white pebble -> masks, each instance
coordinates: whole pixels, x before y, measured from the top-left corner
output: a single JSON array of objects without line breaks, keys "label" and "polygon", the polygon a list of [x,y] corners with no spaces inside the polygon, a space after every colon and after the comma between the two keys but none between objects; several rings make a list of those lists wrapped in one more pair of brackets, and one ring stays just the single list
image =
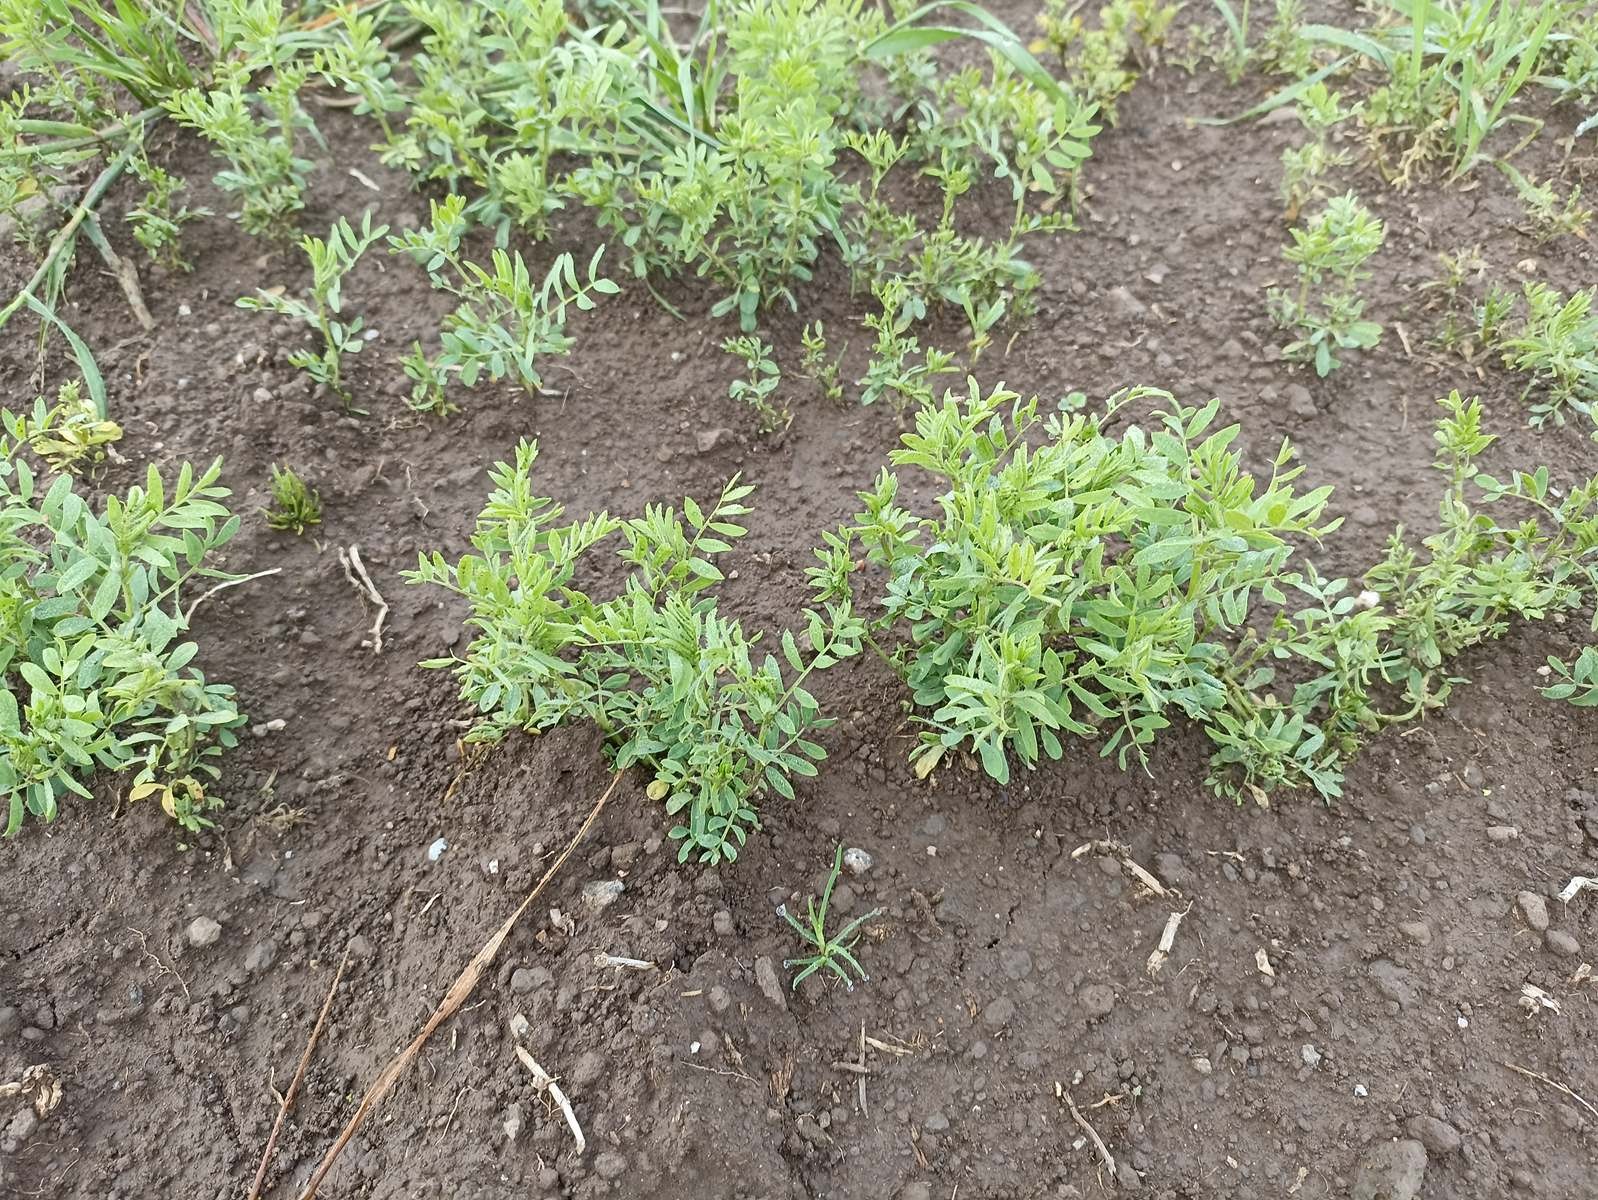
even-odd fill
[{"label": "white pebble", "polygon": [[441,837],[436,840],[428,847],[427,855],[429,862],[437,862],[448,847],[447,840]]}]

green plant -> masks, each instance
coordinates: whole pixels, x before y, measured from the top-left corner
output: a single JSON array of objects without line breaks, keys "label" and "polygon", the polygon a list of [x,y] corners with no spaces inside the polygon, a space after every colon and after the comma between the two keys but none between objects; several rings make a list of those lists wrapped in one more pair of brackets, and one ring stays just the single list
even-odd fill
[{"label": "green plant", "polygon": [[191,665],[198,646],[184,639],[196,599],[183,608],[183,590],[190,581],[232,578],[206,565],[206,559],[229,541],[239,526],[221,502],[229,493],[217,484],[220,462],[197,474],[185,463],[169,486],[152,464],[143,486],[109,498],[98,513],[78,494],[66,474],[44,489],[20,452],[25,436],[20,419],[6,412],[0,446],[0,751],[0,793],[8,802],[7,835],[16,833],[27,813],[49,822],[68,793],[92,799],[88,784],[94,771],[132,772],[129,800],[153,797],[187,830],[208,825],[204,813],[222,802],[207,790],[218,774],[216,761],[245,720],[235,706],[232,688],[210,683]]},{"label": "green plant", "polygon": [[1446,159],[1455,179],[1472,169],[1482,158],[1487,137],[1512,122],[1540,128],[1537,119],[1509,110],[1512,102],[1550,52],[1550,35],[1580,4],[1557,0],[1394,0],[1389,5],[1402,20],[1358,32],[1322,25],[1304,26],[1300,33],[1310,41],[1353,53],[1376,67],[1380,81],[1358,110],[1380,165],[1395,184],[1407,185],[1419,167],[1435,159]]},{"label": "green plant", "polygon": [[1104,754],[1141,755],[1176,712],[1198,719],[1219,705],[1226,638],[1243,627],[1254,594],[1275,598],[1292,535],[1317,536],[1332,527],[1318,524],[1329,488],[1295,495],[1289,447],[1284,443],[1263,489],[1244,471],[1232,446],[1238,427],[1205,434],[1219,412],[1217,401],[1199,410],[1176,407],[1167,393],[1138,388],[1112,401],[1111,410],[1150,398],[1170,405],[1149,433],[1134,425],[1118,440],[1105,434],[1106,418],[1062,412],[1044,421],[1036,401],[999,388],[984,395],[973,379],[963,397],[950,391],[939,405],[924,407],[892,456],[895,467],[918,467],[944,484],[937,517],[918,517],[898,503],[899,477],[885,469],[854,522],[828,538],[811,576],[821,598],[833,604],[853,596],[857,549],[881,574],[870,634],[905,639],[881,651],[907,681],[923,732],[913,760],[923,776],[957,748],[973,751],[990,777],[1006,782],[1012,756],[1028,767],[1062,754],[1064,733],[1102,741]]},{"label": "green plant", "polygon": [[[1038,19],[1046,41],[1058,56],[1070,83],[1096,104],[1101,115],[1112,125],[1116,124],[1116,100],[1131,90],[1138,78],[1131,39],[1139,33],[1131,0],[1113,0],[1099,8],[1097,28],[1086,28],[1077,11],[1081,4],[1063,0],[1047,0]],[[1162,36],[1179,6],[1170,5],[1148,14],[1158,25],[1158,36]]]},{"label": "green plant", "polygon": [[369,247],[387,233],[387,225],[372,227],[370,210],[366,211],[358,234],[342,216],[331,228],[326,241],[308,234],[299,243],[313,270],[308,302],[278,291],[258,290],[255,297],[241,297],[236,303],[240,307],[256,311],[267,311],[296,320],[314,330],[321,342],[320,350],[294,350],[288,361],[349,404],[352,397],[345,383],[342,368],[344,355],[358,353],[365,341],[361,336],[364,320],[358,316],[347,323],[341,320],[343,279]]},{"label": "green plant", "polygon": [[769,399],[781,383],[781,371],[771,356],[771,346],[753,335],[724,339],[722,350],[744,361],[747,377],[733,380],[729,386],[729,396],[736,401],[742,401],[755,410],[761,431],[770,433],[791,423],[792,415],[788,410],[776,408]]},{"label": "green plant", "polygon": [[1297,114],[1311,140],[1300,146],[1288,148],[1282,152],[1283,175],[1282,194],[1286,219],[1295,222],[1306,203],[1326,198],[1326,191],[1323,178],[1329,170],[1348,166],[1352,160],[1346,151],[1333,148],[1330,143],[1330,132],[1350,114],[1341,107],[1340,97],[1318,81],[1303,90],[1298,100]]},{"label": "green plant", "polygon": [[616,295],[619,286],[597,273],[604,246],[597,249],[587,265],[586,282],[579,280],[571,254],[560,254],[537,287],[521,255],[493,250],[490,270],[463,258],[460,245],[467,229],[464,198],[453,194],[441,203],[433,202],[430,226],[389,239],[394,251],[406,253],[425,268],[434,287],[454,295],[460,302],[441,327],[441,352],[429,358],[417,346],[404,362],[406,372],[416,383],[411,403],[420,410],[447,411],[445,388],[452,379],[471,389],[483,374],[495,381],[511,375],[530,393],[543,387],[538,359],[568,352],[574,342],[565,332],[567,307],[590,311],[596,295]]},{"label": "green plant", "polygon": [[843,398],[843,389],[839,375],[842,353],[836,358],[830,357],[824,325],[821,321],[805,324],[801,337],[803,352],[802,368],[806,375],[820,385],[824,395],[829,401],[840,402]]},{"label": "green plant", "polygon": [[1305,225],[1291,229],[1293,245],[1284,250],[1283,257],[1298,268],[1297,289],[1270,289],[1267,302],[1272,316],[1280,327],[1298,332],[1299,336],[1282,350],[1287,358],[1313,363],[1318,376],[1324,377],[1340,363],[1334,351],[1371,348],[1380,340],[1381,325],[1363,318],[1365,303],[1358,293],[1358,286],[1370,276],[1363,265],[1384,244],[1385,226],[1350,192],[1329,201],[1323,211]]},{"label": "green plant", "polygon": [[163,105],[176,120],[202,134],[229,165],[214,178],[219,188],[240,198],[240,210],[232,214],[252,234],[284,239],[293,237],[295,215],[304,208],[304,191],[312,164],[297,152],[300,133],[319,139],[315,126],[298,101],[299,92],[313,70],[307,62],[283,62],[275,67],[267,84],[252,92],[252,68],[236,59],[220,62],[209,87],[189,87],[164,98]]},{"label": "green plant", "polygon": [[1507,162],[1499,161],[1498,166],[1515,188],[1533,223],[1538,242],[1545,242],[1562,235],[1585,237],[1586,229],[1593,216],[1592,210],[1581,204],[1581,187],[1575,184],[1562,202],[1551,182],[1536,183]]},{"label": "green plant", "polygon": [[901,279],[890,279],[875,288],[879,311],[864,318],[864,324],[877,335],[865,375],[856,382],[862,388],[861,403],[867,406],[886,396],[898,416],[932,400],[932,379],[955,370],[953,356],[931,347],[923,355],[918,338],[908,330],[924,309]]},{"label": "green plant", "polygon": [[54,405],[47,405],[43,397],[37,398],[31,417],[16,414],[7,428],[17,440],[56,471],[76,474],[84,465],[98,463],[107,456],[106,447],[121,439],[123,431],[117,423],[104,419],[93,399],[83,396],[79,381],[74,380],[61,384]]},{"label": "green plant", "polygon": [[1498,348],[1506,365],[1530,377],[1519,398],[1524,404],[1536,391],[1541,397],[1529,408],[1532,425],[1540,426],[1550,419],[1561,426],[1569,409],[1598,422],[1598,315],[1593,312],[1595,288],[1573,292],[1568,299],[1550,286],[1536,281],[1525,285],[1526,317],[1515,327],[1507,325],[1512,299],[1502,292],[1490,295],[1481,316],[1483,344]]},{"label": "green plant", "polygon": [[1540,693],[1547,699],[1564,700],[1579,707],[1598,707],[1598,646],[1586,646],[1572,663],[1567,665],[1563,660],[1550,656],[1547,661],[1548,670],[1561,681],[1542,688]]},{"label": "green plant", "polygon": [[[653,775],[648,794],[680,819],[670,835],[681,842],[679,856],[711,863],[734,858],[758,822],[757,801],[767,790],[792,800],[794,776],[812,776],[826,751],[810,737],[829,724],[805,686],[811,674],[857,652],[861,628],[846,600],[804,614],[801,634],[782,633],[779,653],[755,660],[755,638],[718,612],[713,589],[724,577],[714,561],[747,531],[735,521],[750,512],[741,502],[753,489],[732,481],[708,510],[686,497],[681,511],[650,505],[642,517],[621,521],[602,512],[563,526],[561,507],[531,490],[536,444],[522,442],[513,465],[499,464],[490,475],[495,487],[472,535],[475,552],[450,565],[441,555],[423,556],[410,581],[439,585],[467,599],[476,636],[461,660],[435,659],[423,665],[452,668],[482,719],[467,739],[494,742],[513,729],[542,730],[577,719],[593,720],[605,734],[619,767],[642,765]],[[623,540],[617,556],[631,569],[619,593],[606,601],[592,597],[575,582],[582,558],[615,534]]]},{"label": "green plant", "polygon": [[194,85],[196,78],[183,44],[196,38],[189,28],[184,4],[176,0],[141,3],[136,0],[0,0],[0,54],[19,70],[51,81],[60,100],[91,106],[101,112],[115,114],[116,89],[123,89],[142,106],[156,105],[176,90]]},{"label": "green plant", "polygon": [[853,953],[862,925],[882,914],[880,908],[856,917],[835,934],[827,934],[826,925],[832,894],[842,870],[843,846],[836,847],[833,865],[818,904],[815,896],[807,897],[805,921],[801,922],[790,913],[785,904],[778,907],[777,913],[794,930],[811,952],[783,962],[786,969],[801,968],[792,981],[791,990],[796,991],[802,981],[823,968],[839,978],[847,991],[853,991],[854,981],[850,977],[850,968],[860,983],[869,982],[869,977]]},{"label": "green plant", "polygon": [[140,204],[127,213],[126,220],[133,226],[135,239],[145,250],[151,260],[159,262],[171,270],[191,270],[191,264],[183,257],[181,241],[183,225],[212,215],[211,210],[175,204],[176,196],[187,188],[185,183],[139,153],[132,161],[131,168],[147,187]]},{"label": "green plant", "polygon": [[[1581,608],[1598,590],[1598,475],[1557,499],[1546,469],[1516,473],[1505,483],[1478,471],[1476,461],[1494,440],[1481,429],[1481,404],[1454,393],[1440,402],[1446,412],[1436,425],[1437,467],[1446,477],[1437,532],[1411,545],[1400,526],[1391,537],[1385,558],[1365,573],[1366,592],[1352,596],[1345,580],[1322,581],[1312,569],[1285,581],[1314,602],[1289,616],[1280,612],[1267,634],[1249,633],[1225,665],[1226,702],[1205,724],[1216,747],[1209,784],[1224,794],[1264,801],[1275,787],[1311,786],[1327,798],[1340,794],[1343,762],[1374,732],[1440,707],[1460,680],[1446,672],[1460,651],[1503,635],[1511,618],[1533,620]],[[1505,503],[1531,513],[1529,519],[1500,525],[1488,510]]]},{"label": "green plant", "polygon": [[266,512],[266,518],[269,528],[302,536],[308,527],[321,524],[322,507],[319,494],[309,487],[299,475],[290,468],[280,468],[274,463],[271,467],[272,485],[272,501]]}]

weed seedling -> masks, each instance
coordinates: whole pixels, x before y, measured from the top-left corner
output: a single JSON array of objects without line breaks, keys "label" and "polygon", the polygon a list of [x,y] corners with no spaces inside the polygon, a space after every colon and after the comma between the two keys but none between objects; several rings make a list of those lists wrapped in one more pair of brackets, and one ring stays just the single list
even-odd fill
[{"label": "weed seedling", "polygon": [[110,453],[106,448],[121,439],[123,431],[117,423],[102,418],[97,406],[91,398],[82,395],[79,381],[74,380],[60,385],[55,404],[47,406],[43,397],[37,398],[31,418],[18,418],[12,432],[38,457],[58,471],[77,474],[84,466],[100,462]]},{"label": "weed seedling", "polygon": [[771,356],[771,347],[756,336],[744,335],[723,340],[722,350],[744,361],[747,377],[733,380],[729,386],[729,395],[734,400],[744,402],[755,410],[761,432],[770,433],[791,423],[792,415],[788,410],[775,408],[770,398],[781,383],[780,368]]},{"label": "weed seedling", "polygon": [[1296,289],[1272,289],[1268,296],[1269,308],[1278,325],[1301,335],[1282,349],[1286,358],[1313,363],[1318,376],[1324,377],[1340,363],[1334,351],[1371,348],[1380,340],[1381,325],[1363,318],[1365,302],[1358,294],[1358,286],[1370,277],[1363,264],[1381,247],[1385,237],[1385,226],[1350,192],[1331,200],[1323,211],[1303,227],[1292,228],[1293,245],[1284,250],[1283,257],[1298,268],[1299,281]]},{"label": "weed seedling", "polygon": [[128,212],[126,219],[132,225],[135,239],[146,251],[150,259],[172,270],[188,271],[192,266],[183,255],[181,241],[183,225],[213,214],[206,208],[191,208],[176,202],[177,196],[187,187],[183,180],[172,175],[140,154],[129,165],[146,186],[146,192],[139,205]]},{"label": "weed seedling", "polygon": [[1547,664],[1549,672],[1560,681],[1540,689],[1542,695],[1548,699],[1563,700],[1580,707],[1598,707],[1598,646],[1588,646],[1583,649],[1573,663],[1568,665],[1557,657],[1548,657]]},{"label": "weed seedling", "polygon": [[1323,199],[1326,193],[1324,177],[1329,170],[1346,166],[1352,161],[1346,151],[1332,148],[1329,140],[1331,132],[1348,114],[1341,106],[1339,96],[1318,82],[1305,90],[1298,100],[1297,114],[1311,140],[1303,145],[1286,149],[1282,154],[1283,173],[1282,194],[1286,219],[1294,222],[1305,205],[1314,200]]},{"label": "weed seedling", "polygon": [[811,952],[783,962],[786,969],[800,968],[790,987],[795,991],[804,980],[819,970],[824,969],[839,977],[848,992],[853,990],[855,980],[850,979],[849,969],[853,970],[856,979],[862,983],[868,982],[869,977],[853,953],[862,925],[882,914],[880,907],[857,917],[835,934],[828,935],[826,928],[827,917],[833,891],[842,871],[843,847],[839,844],[819,905],[814,896],[807,897],[805,921],[801,922],[789,912],[786,905],[779,906],[777,912],[799,936]]},{"label": "weed seedling", "polygon": [[[1539,426],[1550,419],[1563,425],[1566,411],[1573,410],[1598,421],[1598,313],[1593,312],[1595,288],[1574,292],[1568,299],[1549,285],[1536,282],[1524,285],[1527,315],[1517,328],[1499,331],[1493,342],[1502,352],[1505,364],[1530,377],[1520,399],[1524,402],[1537,390],[1544,396],[1531,405],[1531,423]],[[1488,316],[1484,313],[1484,340]]]},{"label": "weed seedling", "polygon": [[804,326],[801,337],[803,349],[802,367],[806,375],[820,386],[826,399],[835,403],[842,401],[844,393],[839,374],[842,357],[842,351],[836,359],[830,356],[823,322],[818,321]]},{"label": "weed seedling", "polygon": [[365,212],[358,235],[343,217],[333,226],[326,241],[310,235],[301,240],[301,247],[311,263],[313,275],[309,302],[274,291],[259,290],[256,296],[239,298],[238,307],[259,311],[268,311],[300,321],[319,334],[321,351],[297,350],[288,360],[349,405],[351,397],[342,377],[343,355],[357,353],[363,345],[361,316],[347,323],[339,319],[342,309],[342,283],[346,274],[372,244],[387,233],[388,226],[371,227],[371,212]]},{"label": "weed seedling", "polygon": [[1551,182],[1536,183],[1506,161],[1499,161],[1498,166],[1515,188],[1531,219],[1535,236],[1540,243],[1561,236],[1585,237],[1587,227],[1593,216],[1592,210],[1581,203],[1582,188],[1575,184],[1562,201]]},{"label": "weed seedling", "polygon": [[266,518],[269,528],[302,536],[309,527],[321,524],[322,507],[319,494],[313,490],[290,468],[280,468],[275,464],[271,465],[272,484],[272,501],[266,512]]}]

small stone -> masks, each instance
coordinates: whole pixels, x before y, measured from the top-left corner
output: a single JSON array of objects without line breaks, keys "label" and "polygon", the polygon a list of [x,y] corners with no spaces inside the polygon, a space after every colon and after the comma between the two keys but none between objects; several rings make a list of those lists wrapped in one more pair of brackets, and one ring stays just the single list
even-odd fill
[{"label": "small stone", "polygon": [[1420,946],[1428,946],[1432,939],[1432,934],[1428,924],[1421,920],[1399,922],[1398,931],[1409,940]]},{"label": "small stone", "polygon": [[1566,957],[1574,957],[1580,954],[1581,948],[1577,939],[1569,933],[1562,930],[1549,930],[1545,935],[1545,942],[1548,949],[1559,956]]},{"label": "small stone", "polygon": [[874,861],[872,855],[864,849],[857,847],[850,847],[845,850],[842,859],[844,869],[851,875],[857,877],[862,876],[870,870]]},{"label": "small stone", "polygon": [[542,982],[553,982],[547,971],[536,968],[519,967],[512,974],[510,980],[510,988],[513,993],[521,995],[531,992]]},{"label": "small stone", "polygon": [[599,1154],[594,1161],[594,1170],[599,1177],[606,1180],[616,1180],[626,1173],[628,1165],[626,1159],[620,1152],[613,1150],[608,1150]]},{"label": "small stone", "polygon": [[0,1037],[7,1037],[17,1031],[21,1023],[20,1011],[14,1006],[0,1007]]},{"label": "small stone", "polygon": [[990,1002],[983,1011],[983,1021],[991,1029],[997,1031],[1002,1029],[1009,1024],[1015,1013],[1016,1007],[1014,1001],[1007,997],[1001,996]]},{"label": "small stone", "polygon": [[513,1036],[519,1041],[525,1040],[531,1032],[530,1022],[524,1014],[519,1012],[510,1017],[509,1026]]},{"label": "small stone", "polygon": [[933,1111],[923,1120],[923,1129],[928,1132],[939,1133],[947,1131],[950,1126],[949,1118],[940,1111]]},{"label": "small stone", "polygon": [[723,427],[699,431],[696,435],[696,443],[699,453],[704,454],[709,453],[728,442],[732,441],[735,436],[733,430]]},{"label": "small stone", "polygon": [[1189,873],[1180,855],[1173,853],[1162,853],[1155,856],[1154,862],[1156,875],[1164,882],[1171,885],[1181,885],[1187,881]]},{"label": "small stone", "polygon": [[733,918],[729,910],[723,909],[715,911],[712,920],[713,930],[719,936],[732,936],[735,928]]},{"label": "small stone", "polygon": [[1282,396],[1289,410],[1293,415],[1303,418],[1310,418],[1316,415],[1317,411],[1312,395],[1306,387],[1296,382],[1286,386],[1283,390]]},{"label": "small stone", "polygon": [[1550,921],[1546,899],[1542,896],[1530,891],[1520,891],[1516,897],[1516,905],[1528,926],[1539,934],[1548,931]]},{"label": "small stone", "polygon": [[1140,320],[1147,315],[1148,307],[1123,285],[1119,285],[1106,292],[1106,299],[1111,310],[1118,317],[1130,320]]},{"label": "small stone", "polygon": [[1128,1158],[1123,1155],[1116,1160],[1116,1178],[1122,1190],[1136,1192],[1142,1189],[1142,1179]]},{"label": "small stone", "polygon": [[40,1029],[35,1026],[30,1025],[24,1027],[21,1031],[20,1035],[23,1041],[38,1043],[44,1041],[47,1035],[44,1030]]},{"label": "small stone", "polygon": [[1323,1056],[1313,1044],[1307,1043],[1301,1046],[1301,1059],[1306,1067],[1315,1068],[1322,1062]]},{"label": "small stone", "polygon": [[1486,833],[1489,840],[1496,842],[1505,842],[1519,838],[1519,831],[1517,827],[1505,825],[1494,825],[1487,828]]},{"label": "small stone", "polygon": [[726,988],[717,984],[708,990],[707,997],[707,1002],[712,1011],[719,1014],[727,1011],[731,1004],[731,998]]},{"label": "small stone", "polygon": [[1378,991],[1404,1008],[1412,1007],[1419,999],[1419,987],[1412,974],[1388,960],[1380,959],[1373,962],[1368,969]]},{"label": "small stone", "polygon": [[1000,957],[1001,966],[1007,976],[1013,980],[1022,980],[1029,976],[1033,968],[1032,955],[1024,948],[1018,947],[1003,952]]},{"label": "small stone", "polygon": [[273,393],[265,387],[258,387],[253,390],[252,397],[253,401],[257,404],[266,405],[273,403],[274,399]]},{"label": "small stone", "polygon": [[1408,1134],[1423,1145],[1430,1154],[1445,1157],[1461,1150],[1463,1140],[1460,1131],[1447,1122],[1429,1115],[1417,1115],[1406,1120],[1404,1128]]},{"label": "small stone", "polygon": [[757,984],[765,997],[780,1009],[786,1011],[787,1007],[787,998],[782,987],[773,962],[769,956],[758,956],[754,963],[754,973]]},{"label": "small stone", "polygon": [[1407,1139],[1382,1143],[1367,1153],[1358,1168],[1351,1193],[1353,1200],[1415,1200],[1420,1196],[1428,1162],[1426,1149],[1418,1140]]},{"label": "small stone", "polygon": [[522,1109],[519,1103],[512,1103],[507,1107],[502,1123],[502,1127],[507,1139],[512,1142],[516,1141],[523,1127]]},{"label": "small stone", "polygon": [[186,928],[186,938],[190,945],[197,948],[203,948],[215,944],[221,936],[222,928],[220,923],[208,917],[201,916],[194,919]]},{"label": "small stone", "polygon": [[247,953],[244,962],[246,970],[252,974],[258,974],[266,971],[273,965],[277,952],[277,945],[273,942],[268,940],[254,944]]},{"label": "small stone", "polygon": [[1107,1016],[1113,1011],[1115,1004],[1115,995],[1112,988],[1103,983],[1093,983],[1082,988],[1078,997],[1091,1018],[1101,1018]]},{"label": "small stone", "polygon": [[1211,1074],[1213,1070],[1213,1066],[1209,1057],[1201,1055],[1192,1058],[1191,1061],[1194,1068],[1201,1076],[1207,1076]]},{"label": "small stone", "polygon": [[631,870],[641,851],[641,842],[633,841],[612,848],[610,860],[612,867],[618,871],[625,872]]},{"label": "small stone", "polygon": [[619,880],[600,880],[585,884],[581,891],[582,904],[592,913],[598,915],[615,903],[625,891],[625,885]]}]

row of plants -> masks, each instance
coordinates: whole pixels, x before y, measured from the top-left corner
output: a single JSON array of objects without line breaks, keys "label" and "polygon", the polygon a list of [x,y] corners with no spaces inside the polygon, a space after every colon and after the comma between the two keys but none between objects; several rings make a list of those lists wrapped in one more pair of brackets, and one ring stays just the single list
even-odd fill
[{"label": "row of plants", "polygon": [[[832,723],[810,690],[815,674],[869,649],[904,678],[919,739],[910,757],[920,777],[966,754],[996,781],[1060,756],[1076,737],[1131,766],[1178,720],[1199,726],[1213,744],[1209,787],[1236,800],[1298,787],[1337,797],[1346,760],[1373,734],[1444,704],[1456,655],[1522,621],[1578,611],[1598,597],[1598,475],[1565,492],[1542,469],[1496,480],[1475,465],[1494,439],[1481,428],[1481,403],[1450,394],[1436,426],[1440,529],[1418,540],[1397,529],[1357,593],[1347,579],[1323,579],[1303,549],[1337,528],[1324,514],[1330,488],[1298,489],[1301,468],[1285,440],[1265,480],[1243,470],[1234,426],[1217,429],[1218,404],[1183,409],[1166,392],[1134,388],[1092,415],[971,382],[921,410],[852,522],[826,535],[809,573],[816,602],[792,631],[751,633],[718,610],[719,561],[746,533],[752,487],[733,479],[708,507],[689,499],[624,520],[599,512],[574,521],[533,487],[534,443],[497,467],[467,555],[424,555],[410,581],[449,589],[469,602],[474,639],[462,657],[423,664],[457,672],[463,696],[481,715],[474,742],[590,719],[605,732],[618,765],[646,769],[685,859],[731,860],[755,827],[763,794],[794,798],[794,778],[814,776],[826,752],[816,737]],[[9,833],[30,813],[48,821],[67,792],[85,796],[93,770],[132,771],[129,799],[153,795],[188,829],[204,825],[218,756],[243,722],[230,689],[204,680],[187,634],[198,581],[236,582],[207,562],[237,531],[214,465],[198,474],[185,465],[169,488],[152,467],[145,484],[93,511],[63,471],[45,488],[28,461],[37,442],[23,419],[7,413],[0,449],[0,747],[0,790],[10,797]],[[1598,703],[1591,648],[1571,663],[1551,659],[1550,698]],[[578,584],[582,560],[609,544],[630,572],[615,596],[593,596]],[[933,514],[901,506],[899,469],[926,471],[944,485]],[[1153,424],[1110,425],[1153,402]]]}]

